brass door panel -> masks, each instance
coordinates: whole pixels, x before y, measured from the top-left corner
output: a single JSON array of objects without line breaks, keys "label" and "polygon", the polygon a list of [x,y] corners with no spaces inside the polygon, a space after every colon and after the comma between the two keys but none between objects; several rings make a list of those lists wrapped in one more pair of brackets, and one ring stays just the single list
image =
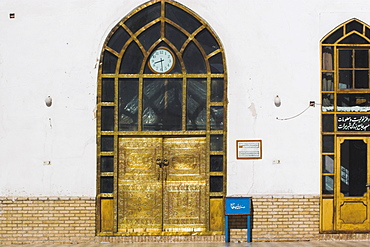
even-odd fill
[{"label": "brass door panel", "polygon": [[101,202],[101,231],[104,232],[113,232],[114,228],[114,203],[113,199],[102,199]]},{"label": "brass door panel", "polygon": [[208,198],[207,183],[208,173],[206,167],[206,143],[205,138],[119,138],[118,204],[118,232],[136,232],[148,233],[171,232],[199,232],[207,230]]},{"label": "brass door panel", "polygon": [[160,179],[160,170],[156,163],[156,159],[161,156],[162,148],[162,138],[121,138],[119,141],[119,160],[118,183],[118,232],[125,232],[162,231],[162,182]]},{"label": "brass door panel", "polygon": [[336,168],[336,188],[335,192],[336,206],[336,230],[341,231],[351,231],[353,232],[370,231],[370,222],[369,215],[370,211],[369,202],[369,194],[367,186],[369,183],[369,150],[370,150],[368,137],[337,137],[337,144],[338,156]]},{"label": "brass door panel", "polygon": [[163,144],[163,157],[168,160],[168,166],[164,167],[163,222],[163,230],[172,232],[207,231],[206,217],[208,210],[207,205],[207,182],[206,161],[205,138],[165,138]]}]

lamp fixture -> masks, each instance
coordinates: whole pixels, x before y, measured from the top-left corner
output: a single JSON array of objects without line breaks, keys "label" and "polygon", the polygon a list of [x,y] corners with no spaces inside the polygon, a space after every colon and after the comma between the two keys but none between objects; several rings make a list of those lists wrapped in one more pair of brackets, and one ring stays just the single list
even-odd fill
[{"label": "lamp fixture", "polygon": [[47,107],[50,107],[52,104],[52,98],[49,96],[45,99],[45,103]]},{"label": "lamp fixture", "polygon": [[281,100],[278,95],[274,98],[274,103],[276,107],[280,107],[281,104]]}]

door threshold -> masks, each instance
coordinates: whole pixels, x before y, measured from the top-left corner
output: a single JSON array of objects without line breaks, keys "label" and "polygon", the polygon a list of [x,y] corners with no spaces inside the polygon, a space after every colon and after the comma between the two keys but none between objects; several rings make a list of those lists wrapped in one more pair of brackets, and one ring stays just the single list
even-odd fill
[{"label": "door threshold", "polygon": [[117,233],[109,232],[102,232],[97,234],[97,236],[111,237],[128,236],[200,236],[219,235],[224,235],[224,231],[205,231],[203,232],[115,232]]}]

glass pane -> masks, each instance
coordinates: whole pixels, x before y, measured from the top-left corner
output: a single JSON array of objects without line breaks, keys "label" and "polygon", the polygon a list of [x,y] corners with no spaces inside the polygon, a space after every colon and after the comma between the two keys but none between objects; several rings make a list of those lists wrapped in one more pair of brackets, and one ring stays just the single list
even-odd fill
[{"label": "glass pane", "polygon": [[333,77],[334,79],[334,73],[323,73],[322,76],[322,91],[334,91],[334,82]]},{"label": "glass pane", "polygon": [[173,26],[167,23],[166,22],[165,30],[167,39],[176,46],[177,49],[180,50],[184,43],[187,39],[187,36],[182,32]]},{"label": "glass pane", "polygon": [[211,102],[223,102],[224,100],[224,80],[222,79],[212,79],[211,84]]},{"label": "glass pane", "polygon": [[101,169],[100,167],[101,172],[113,172],[114,170],[114,160],[113,156],[102,156],[101,159]]},{"label": "glass pane", "polygon": [[341,70],[343,71],[339,71],[339,86],[338,84],[339,89],[348,89],[352,88],[352,79],[353,71],[347,70]]},{"label": "glass pane", "polygon": [[185,65],[187,73],[191,74],[192,73],[206,73],[205,61],[200,51],[196,45],[195,46],[194,42],[190,42],[188,46],[186,48],[183,54],[183,58]]},{"label": "glass pane", "polygon": [[220,53],[218,53],[210,58],[209,61],[212,73],[224,73],[223,62],[222,58],[222,54]]},{"label": "glass pane", "polygon": [[322,193],[325,194],[334,194],[334,176],[322,176],[323,180],[322,185],[322,191],[323,189]]},{"label": "glass pane", "polygon": [[103,78],[102,81],[102,97],[101,101],[104,102],[113,102],[114,100],[114,79],[110,78]]},{"label": "glass pane", "polygon": [[107,45],[111,48],[119,53],[124,45],[130,37],[128,33],[121,27],[119,27],[114,33],[110,39]]},{"label": "glass pane", "polygon": [[101,110],[101,130],[104,131],[113,131],[114,129],[114,107],[105,107],[103,106]]},{"label": "glass pane", "polygon": [[210,158],[210,172],[222,172],[223,170],[223,156],[221,155],[211,155]]},{"label": "glass pane", "polygon": [[196,38],[200,43],[207,54],[209,54],[214,51],[220,48],[217,42],[211,33],[206,29],[203,29],[196,37]]},{"label": "glass pane", "polygon": [[322,96],[322,111],[325,112],[330,112],[334,111],[334,94],[323,93]]},{"label": "glass pane", "polygon": [[141,34],[138,37],[139,40],[146,50],[148,50],[159,38],[160,40],[160,23],[156,23],[156,24],[152,26],[146,30]]},{"label": "glass pane", "polygon": [[369,63],[368,50],[355,50],[355,68],[369,68]]},{"label": "glass pane", "polygon": [[104,152],[110,152],[114,151],[114,137],[112,136],[101,136],[101,151]]},{"label": "glass pane", "polygon": [[181,130],[182,122],[182,79],[144,79],[143,96],[143,114],[142,118],[143,124],[143,130]]},{"label": "glass pane", "polygon": [[333,33],[322,42],[325,44],[334,44],[337,40],[343,36],[343,27],[340,28]]},{"label": "glass pane", "polygon": [[353,21],[347,24],[346,27],[346,33],[350,33],[352,31],[358,31],[360,33],[364,32],[363,31],[363,25],[357,21],[355,20],[353,20]]},{"label": "glass pane", "polygon": [[339,67],[342,68],[351,68],[353,67],[352,60],[352,50],[339,50]]},{"label": "glass pane", "polygon": [[130,30],[134,33],[140,29],[142,27],[153,20],[160,17],[161,8],[160,3],[156,3],[143,9],[128,19],[125,23]]},{"label": "glass pane", "polygon": [[355,88],[369,88],[369,71],[365,70],[356,70],[355,73]]},{"label": "glass pane", "polygon": [[325,116],[323,113],[322,118],[322,131],[325,132],[333,132],[334,130],[334,115],[329,115],[325,114]]},{"label": "glass pane", "polygon": [[107,51],[104,51],[104,54],[102,68],[102,73],[105,74],[114,74],[115,72],[116,67],[117,63],[117,57],[111,53]]},{"label": "glass pane", "polygon": [[365,39],[357,34],[354,33],[349,36],[345,38],[341,41],[340,40],[339,44],[368,44],[369,42]]},{"label": "glass pane", "polygon": [[113,193],[113,177],[109,176],[110,177],[101,177],[100,189],[100,193]]},{"label": "glass pane", "polygon": [[221,176],[211,176],[210,179],[210,192],[223,192],[223,177]]},{"label": "glass pane", "polygon": [[211,140],[210,145],[211,152],[212,151],[223,151],[223,136],[221,135],[211,135],[210,142]]},{"label": "glass pane", "polygon": [[206,80],[202,79],[189,79],[187,83],[187,130],[205,130],[207,121],[206,116],[206,99],[207,89]]},{"label": "glass pane", "polygon": [[332,135],[323,135],[322,138],[322,152],[327,153],[333,153],[334,151],[334,136]]},{"label": "glass pane", "polygon": [[136,43],[137,42],[131,42],[131,43],[126,50],[122,58],[120,70],[121,75],[122,74],[136,74],[140,72],[140,70],[143,60],[143,55],[140,49]]},{"label": "glass pane", "polygon": [[344,112],[366,112],[370,111],[370,95],[368,94],[337,94],[337,111]]},{"label": "glass pane", "polygon": [[322,64],[323,68],[321,69],[326,70],[333,70],[333,47],[327,46],[328,47],[323,47],[323,60]]},{"label": "glass pane", "polygon": [[166,4],[165,7],[166,17],[176,23],[187,31],[191,34],[199,27],[201,26],[201,23],[191,15],[179,8],[170,4]]},{"label": "glass pane", "polygon": [[120,79],[119,82],[119,120],[118,118],[119,124],[119,131],[134,131],[138,130],[138,79]]},{"label": "glass pane", "polygon": [[222,106],[212,106],[210,109],[211,126],[211,130],[223,130],[224,122],[224,110]]},{"label": "glass pane", "polygon": [[323,156],[322,159],[323,157],[322,163],[323,161],[323,166],[322,173],[334,173],[334,156],[332,155],[323,155]]},{"label": "glass pane", "polygon": [[340,170],[340,191],[346,196],[363,196],[367,189],[366,185],[367,183],[367,144],[362,140],[345,140],[340,146],[340,165],[341,163]]}]

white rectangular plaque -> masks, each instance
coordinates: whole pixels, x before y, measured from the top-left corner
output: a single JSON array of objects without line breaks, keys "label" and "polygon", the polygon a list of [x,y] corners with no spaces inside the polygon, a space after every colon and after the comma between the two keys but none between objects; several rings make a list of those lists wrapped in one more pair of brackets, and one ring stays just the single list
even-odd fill
[{"label": "white rectangular plaque", "polygon": [[262,157],[262,141],[260,140],[238,140],[236,141],[237,145],[237,159],[261,159]]}]

